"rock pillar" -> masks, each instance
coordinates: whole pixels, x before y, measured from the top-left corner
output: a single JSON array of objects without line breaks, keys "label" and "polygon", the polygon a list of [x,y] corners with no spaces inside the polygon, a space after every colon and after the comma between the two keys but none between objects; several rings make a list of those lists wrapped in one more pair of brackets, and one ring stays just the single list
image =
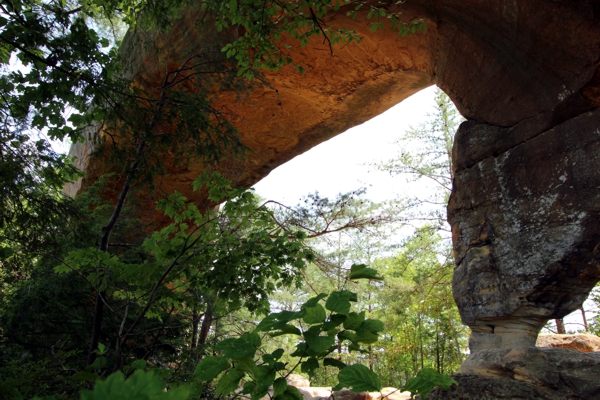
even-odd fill
[{"label": "rock pillar", "polygon": [[[494,377],[503,376],[549,385],[546,371],[556,367],[557,360],[551,361],[546,351],[534,349],[538,332],[548,319],[561,318],[580,307],[590,291],[600,279],[600,110],[584,113],[539,133],[531,133],[531,121],[505,128],[469,121],[462,124],[457,134],[453,155],[455,179],[448,210],[452,232],[456,267],[453,280],[453,292],[463,320],[472,330],[469,345],[471,354],[460,371],[465,374]],[[589,359],[590,366],[598,374],[598,360]]]}]

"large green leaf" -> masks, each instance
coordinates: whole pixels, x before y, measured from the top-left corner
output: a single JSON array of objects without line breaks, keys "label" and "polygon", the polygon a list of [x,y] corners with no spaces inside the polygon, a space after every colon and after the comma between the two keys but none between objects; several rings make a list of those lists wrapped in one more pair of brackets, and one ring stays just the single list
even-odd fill
[{"label": "large green leaf", "polygon": [[261,340],[260,335],[254,332],[246,332],[240,336],[240,339],[245,341],[256,348],[260,347],[262,343],[261,344]]},{"label": "large green leaf", "polygon": [[270,314],[264,318],[255,329],[254,332],[267,331],[280,329],[282,326],[286,325],[287,321],[279,321],[277,314]]},{"label": "large green leaf", "polygon": [[296,345],[296,349],[293,353],[289,354],[293,357],[304,357],[307,353],[307,345],[305,342],[301,342]]},{"label": "large green leaf", "polygon": [[443,389],[449,389],[454,384],[459,385],[455,380],[440,373],[437,370],[429,368],[423,368],[417,375],[417,376],[408,380],[402,390],[411,392],[412,395],[419,395],[424,398],[437,386]]},{"label": "large green leaf", "polygon": [[218,396],[222,395],[226,395],[232,392],[238,388],[240,381],[245,374],[243,371],[232,369],[222,377],[218,382],[215,394]]},{"label": "large green leaf", "polygon": [[319,301],[324,298],[327,297],[327,294],[323,293],[321,293],[316,296],[310,299],[303,304],[302,307],[312,307],[318,304]]},{"label": "large green leaf", "polygon": [[373,332],[379,332],[384,330],[384,324],[382,321],[373,319],[365,319],[356,330],[358,331],[356,332],[363,330]]},{"label": "large green leaf", "polygon": [[336,359],[330,358],[324,358],[323,361],[323,365],[326,366],[332,366],[337,368],[341,370],[347,366],[345,363]]},{"label": "large green leaf", "polygon": [[355,264],[351,266],[351,270],[348,279],[366,279],[379,280],[383,280],[383,278],[377,275],[377,270],[370,268],[363,264]]},{"label": "large green leaf", "polygon": [[274,390],[273,397],[276,397],[284,393],[288,385],[286,379],[282,377],[281,377],[279,378],[278,378],[274,381],[273,386]]},{"label": "large green leaf", "polygon": [[214,348],[218,351],[224,351],[224,356],[228,358],[237,359],[247,357],[253,357],[256,351],[256,348],[245,340],[240,338],[238,339],[230,338],[222,341],[218,343]]},{"label": "large green leaf", "polygon": [[246,372],[252,376],[256,376],[257,368],[256,364],[253,359],[254,358],[248,357],[244,357],[246,358],[242,358],[235,360],[235,368],[238,370]]},{"label": "large green leaf", "polygon": [[304,311],[297,312],[283,311],[282,312],[270,314],[263,319],[255,329],[254,332],[276,330],[280,329],[284,326],[290,321],[302,318],[304,314]]},{"label": "large green leaf", "polygon": [[298,389],[293,386],[288,385],[285,390],[285,392],[280,395],[276,397],[274,397],[274,400],[303,400],[302,394],[300,393]]},{"label": "large green leaf", "polygon": [[334,314],[330,315],[329,320],[323,325],[323,329],[327,331],[331,329],[335,328],[344,323],[347,318],[347,316],[339,314]]},{"label": "large green leaf", "polygon": [[314,305],[316,306],[308,307],[304,307],[305,313],[303,320],[308,324],[316,324],[323,323],[326,318],[326,312],[324,308],[319,304]]},{"label": "large green leaf", "polygon": [[277,359],[278,360],[284,354],[284,350],[280,348],[270,353],[272,354],[266,354],[262,356],[263,361],[268,364],[270,365],[274,365]]},{"label": "large green leaf", "polygon": [[349,313],[347,318],[343,323],[344,328],[347,329],[354,329],[358,328],[365,319],[365,314],[366,313],[362,312],[360,314],[355,312],[350,312],[352,313]]},{"label": "large green leaf", "polygon": [[275,380],[276,372],[273,367],[263,365],[263,366],[258,367],[256,373],[257,387],[253,396],[253,398],[261,398],[267,395],[269,389],[273,384]]},{"label": "large green leaf", "polygon": [[268,334],[272,337],[275,337],[287,334],[301,335],[302,333],[298,328],[293,325],[289,324],[286,324],[278,330],[274,332]]},{"label": "large green leaf", "polygon": [[371,344],[377,342],[378,338],[378,335],[370,331],[360,331],[362,332],[357,332],[356,336],[354,338],[353,342],[360,343]]},{"label": "large green leaf", "polygon": [[331,293],[326,302],[325,307],[329,310],[344,315],[348,315],[351,307],[350,301],[357,301],[357,295],[351,292],[343,290],[344,291],[335,291]]},{"label": "large green leaf", "polygon": [[194,377],[202,381],[209,381],[215,378],[219,374],[231,366],[227,358],[222,356],[211,356],[205,358],[199,362],[194,371]]},{"label": "large green leaf", "polygon": [[356,342],[357,338],[358,337],[356,333],[349,331],[346,330],[339,332],[337,335],[339,339],[339,340],[343,341],[344,340],[349,340],[353,342]]},{"label": "large green leaf", "polygon": [[315,372],[319,367],[318,359],[311,357],[305,361],[301,363],[301,372],[306,373],[312,378]]},{"label": "large green leaf", "polygon": [[331,390],[340,390],[343,388],[349,388],[354,392],[358,392],[381,391],[381,384],[378,376],[368,368],[361,364],[355,364],[341,369],[338,376],[339,384]]},{"label": "large green leaf", "polygon": [[317,353],[321,353],[327,351],[335,342],[335,336],[321,336],[314,332],[307,331],[304,335],[305,340],[310,349]]}]

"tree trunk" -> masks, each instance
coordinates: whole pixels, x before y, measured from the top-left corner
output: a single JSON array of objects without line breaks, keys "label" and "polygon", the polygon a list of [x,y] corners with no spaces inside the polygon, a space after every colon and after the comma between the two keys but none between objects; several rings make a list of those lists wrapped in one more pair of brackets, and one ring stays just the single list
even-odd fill
[{"label": "tree trunk", "polygon": [[582,305],[581,311],[582,315],[582,316],[584,327],[586,332],[589,332],[588,327],[588,325],[586,315]]},{"label": "tree trunk", "polygon": [[566,332],[563,319],[555,319],[555,321],[557,329],[557,333],[560,334],[566,334]]},{"label": "tree trunk", "polygon": [[203,348],[205,344],[212,324],[213,311],[211,305],[208,305],[206,310],[200,330],[200,336],[198,342],[198,346]]},{"label": "tree trunk", "polygon": [[192,318],[192,335],[191,348],[192,352],[196,349],[198,340],[198,328],[200,316],[199,316],[197,311],[194,307]]},{"label": "tree trunk", "polygon": [[95,350],[97,349],[100,338],[102,326],[102,322],[104,309],[104,301],[106,297],[106,291],[101,292],[97,292],[95,301],[95,305],[93,319],[92,332],[90,344],[88,351],[87,361],[87,365],[91,365],[95,361],[96,355]]}]

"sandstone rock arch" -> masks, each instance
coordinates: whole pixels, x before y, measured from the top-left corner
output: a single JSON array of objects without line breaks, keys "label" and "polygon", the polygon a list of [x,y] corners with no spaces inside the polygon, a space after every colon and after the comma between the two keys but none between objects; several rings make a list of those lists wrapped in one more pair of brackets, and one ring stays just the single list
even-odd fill
[{"label": "sandstone rock arch", "polygon": [[[584,397],[597,396],[597,386],[583,393],[559,385],[565,369],[552,369],[557,378],[549,378],[530,365],[555,365],[558,361],[541,350],[513,351],[533,348],[538,331],[547,319],[561,317],[578,308],[600,276],[600,74],[600,1],[470,0],[412,1],[401,6],[405,16],[426,18],[426,32],[401,38],[388,29],[371,33],[364,13],[355,20],[344,17],[344,10],[328,15],[329,22],[358,31],[362,43],[336,47],[331,55],[327,46],[316,39],[305,49],[290,41],[293,58],[308,70],[303,76],[290,68],[266,76],[271,85],[253,92],[243,103],[223,92],[220,101],[232,111],[243,141],[253,150],[244,165],[228,166],[226,172],[239,184],[252,185],[274,168],[319,143],[386,110],[422,88],[436,83],[451,97],[468,121],[460,127],[454,149],[455,175],[454,190],[448,208],[457,265],[453,284],[455,297],[463,319],[473,330],[470,342],[472,354],[463,367],[463,373],[492,377],[507,376]],[[201,13],[190,9],[167,36],[156,38],[160,50],[131,46],[130,72],[140,85],[150,87],[159,80],[165,66],[208,41],[210,29],[195,24]],[[188,185],[197,172],[192,169],[175,172],[163,185],[166,190],[177,189],[192,197]],[[599,372],[597,361],[585,359],[591,371]]]}]

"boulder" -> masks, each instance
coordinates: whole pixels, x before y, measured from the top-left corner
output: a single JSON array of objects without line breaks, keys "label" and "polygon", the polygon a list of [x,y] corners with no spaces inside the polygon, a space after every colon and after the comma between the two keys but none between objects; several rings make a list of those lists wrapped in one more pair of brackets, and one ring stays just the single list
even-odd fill
[{"label": "boulder", "polygon": [[458,386],[454,385],[448,390],[434,389],[426,398],[426,400],[533,400],[584,400],[577,397],[570,397],[565,393],[557,393],[556,391],[523,381],[518,381],[508,378],[497,378],[469,375],[456,375],[452,377],[458,382]]},{"label": "boulder", "polygon": [[298,389],[301,394],[305,400],[312,399],[329,398],[331,395],[331,387],[299,387]]},{"label": "boulder", "polygon": [[380,393],[378,393],[381,397],[382,400],[405,400],[410,399],[411,394],[409,393],[411,392],[402,392],[398,389],[390,387],[386,387],[382,389]]},{"label": "boulder", "polygon": [[461,374],[451,376],[459,383],[448,390],[436,389],[428,396],[426,400],[491,400],[502,399],[587,400],[600,398],[600,382],[598,378],[600,371],[600,353],[584,353],[570,349],[529,347],[516,350],[493,350],[479,351],[469,357],[463,365]]},{"label": "boulder", "polygon": [[[410,392],[401,392],[395,388],[386,387],[381,390],[381,392],[364,392],[358,393],[345,389],[333,393],[333,399],[338,400],[406,400],[410,399]],[[331,387],[297,387],[305,400],[316,399],[330,399],[332,395]]]},{"label": "boulder", "polygon": [[569,349],[587,353],[592,352],[600,352],[600,337],[589,334],[540,334],[537,339],[536,346],[539,347],[545,347]]},{"label": "boulder", "polygon": [[310,387],[310,381],[306,378],[300,375],[296,374],[289,374],[286,379],[288,385],[293,386],[297,388],[305,388]]}]

